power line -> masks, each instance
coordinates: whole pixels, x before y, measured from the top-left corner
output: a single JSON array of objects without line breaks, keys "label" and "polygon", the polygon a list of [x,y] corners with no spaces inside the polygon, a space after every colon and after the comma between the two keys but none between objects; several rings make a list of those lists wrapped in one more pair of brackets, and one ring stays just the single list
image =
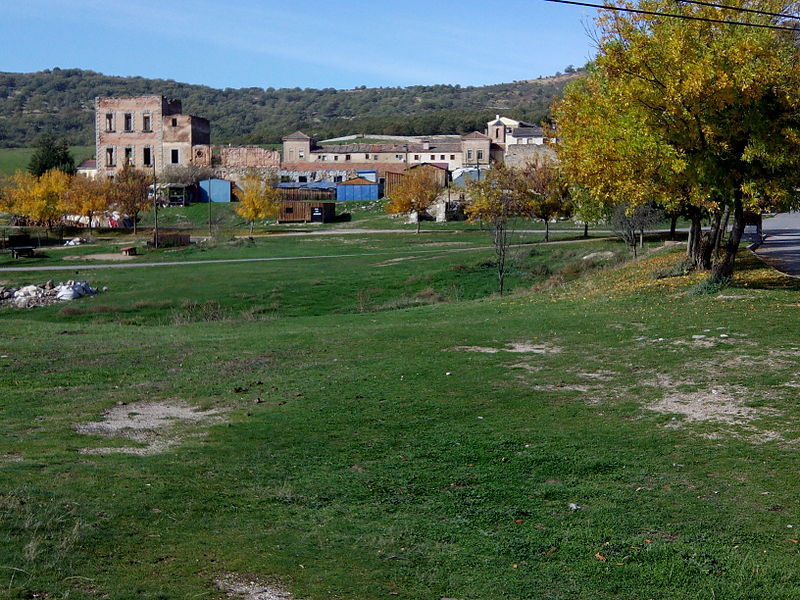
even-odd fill
[{"label": "power line", "polygon": [[574,0],[544,0],[550,2],[589,7],[612,11],[624,12],[654,16],[658,16],[689,20],[732,25],[752,27],[766,29],[799,32],[800,28],[767,24],[751,23],[740,21],[733,21],[695,16],[644,10],[583,2],[579,2]]},{"label": "power line", "polygon": [[800,20],[800,17],[790,14],[765,11],[747,8],[709,2],[698,0],[674,0],[677,2],[685,4],[690,4],[711,7],[748,13],[775,17],[789,19]]}]

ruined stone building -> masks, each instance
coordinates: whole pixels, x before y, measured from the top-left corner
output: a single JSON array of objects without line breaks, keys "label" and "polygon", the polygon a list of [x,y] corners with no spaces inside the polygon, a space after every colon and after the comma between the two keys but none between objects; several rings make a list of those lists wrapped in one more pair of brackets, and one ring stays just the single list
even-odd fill
[{"label": "ruined stone building", "polygon": [[210,124],[207,119],[182,113],[182,102],[159,96],[140,96],[123,98],[101,97],[95,98],[96,138],[96,164],[98,177],[114,177],[126,163],[138,169],[153,170],[159,176],[169,166],[196,166],[213,168],[215,176],[238,180],[247,169],[276,170],[280,164],[280,153],[255,146],[210,146]]},{"label": "ruined stone building", "polygon": [[211,166],[210,123],[204,118],[183,114],[181,102],[160,96],[141,96],[124,98],[99,97],[95,99],[96,137],[96,155],[98,175],[102,177],[113,177],[127,164],[140,169],[154,169],[158,174],[167,166],[186,166],[190,165]]}]

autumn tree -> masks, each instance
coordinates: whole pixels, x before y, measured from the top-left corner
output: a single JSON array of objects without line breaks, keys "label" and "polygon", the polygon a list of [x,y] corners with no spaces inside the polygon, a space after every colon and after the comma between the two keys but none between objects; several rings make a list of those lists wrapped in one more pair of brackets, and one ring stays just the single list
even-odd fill
[{"label": "autumn tree", "polygon": [[68,145],[63,141],[59,141],[51,134],[44,134],[37,140],[36,148],[29,161],[27,171],[37,177],[52,169],[57,169],[67,174],[72,175],[76,171],[74,159],[70,153]]},{"label": "autumn tree", "polygon": [[150,208],[150,201],[148,193],[151,180],[147,173],[138,170],[127,164],[115,176],[110,192],[111,205],[117,210],[131,218],[133,222],[133,233],[137,233],[137,221],[139,213]]},{"label": "autumn tree", "polygon": [[250,235],[252,235],[255,221],[273,217],[278,214],[279,202],[281,195],[280,189],[276,185],[275,177],[265,180],[256,173],[250,171],[243,179],[240,187],[242,191],[239,195],[239,202],[235,208],[235,212],[250,222]]},{"label": "autumn tree", "polygon": [[76,214],[87,218],[90,233],[91,233],[93,220],[98,213],[105,211],[109,208],[111,200],[111,183],[104,179],[92,179],[81,176],[72,177],[64,198],[63,209],[66,214]]},{"label": "autumn tree", "polygon": [[[693,236],[698,237],[701,217],[709,214],[714,228],[708,239],[717,238],[726,207],[732,219],[731,233],[712,266],[708,243],[690,244],[694,262],[701,267],[712,267],[713,278],[730,278],[744,225],[743,210],[768,206],[788,207],[796,203],[800,179],[800,95],[800,58],[795,37],[789,31],[641,14],[605,13],[599,19],[599,53],[587,76],[569,86],[562,101],[554,107],[560,141],[558,154],[570,178],[586,187],[595,201],[607,207],[624,203],[635,206],[654,202],[670,213],[679,211],[693,220]],[[649,11],[724,21],[729,13],[713,5],[676,3],[666,0],[642,0],[626,5]],[[725,4],[779,14],[792,8],[778,0],[735,1]],[[762,14],[747,13],[749,23],[768,26],[781,25],[780,18]]]},{"label": "autumn tree", "polygon": [[37,177],[30,173],[17,172],[13,177],[13,185],[8,191],[10,208],[15,213],[23,216],[32,221],[43,225],[50,231],[63,215],[63,206],[64,198],[69,187],[70,176],[58,169],[52,169]]},{"label": "autumn tree", "polygon": [[546,158],[540,158],[526,163],[520,168],[512,173],[513,188],[518,197],[519,204],[523,213],[530,218],[543,221],[545,228],[544,242],[549,242],[549,227],[550,221],[556,218],[569,217],[571,213],[570,198],[570,187],[559,166],[555,160]]},{"label": "autumn tree", "polygon": [[470,221],[479,221],[487,226],[492,236],[492,240],[495,251],[499,294],[504,294],[507,256],[517,217],[527,212],[527,208],[516,188],[518,184],[518,174],[501,163],[487,172],[484,178],[467,183],[465,213]]},{"label": "autumn tree", "polygon": [[416,234],[420,231],[420,216],[430,209],[437,199],[442,189],[436,174],[432,168],[419,167],[406,171],[400,183],[392,189],[390,202],[386,205],[387,211],[392,214],[411,213],[416,213],[417,217]]}]

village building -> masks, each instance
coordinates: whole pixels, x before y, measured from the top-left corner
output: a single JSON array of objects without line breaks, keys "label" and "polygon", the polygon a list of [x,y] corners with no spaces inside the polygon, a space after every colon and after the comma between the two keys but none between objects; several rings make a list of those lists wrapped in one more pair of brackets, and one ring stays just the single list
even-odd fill
[{"label": "village building", "polygon": [[212,146],[210,142],[210,122],[205,118],[183,114],[181,101],[159,96],[120,97],[99,97],[95,99],[96,139],[96,161],[97,175],[101,177],[114,177],[127,164],[135,168],[151,170],[159,177],[168,167],[187,167],[191,166],[213,168],[216,175],[228,179],[237,180],[249,169],[276,171],[280,164],[280,153],[255,146]]},{"label": "village building", "polygon": [[95,99],[96,137],[96,155],[98,175],[102,177],[115,177],[126,164],[136,168],[152,169],[158,174],[168,166],[211,166],[210,123],[204,118],[183,114],[181,102],[160,96],[140,96],[127,98],[99,97]]}]

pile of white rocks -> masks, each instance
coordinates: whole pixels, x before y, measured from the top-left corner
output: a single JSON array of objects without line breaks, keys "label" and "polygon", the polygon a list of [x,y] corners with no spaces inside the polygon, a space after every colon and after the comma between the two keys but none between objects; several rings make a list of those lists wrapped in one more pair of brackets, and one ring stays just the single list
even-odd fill
[{"label": "pile of white rocks", "polygon": [[76,281],[72,280],[56,284],[51,280],[41,285],[29,285],[18,288],[0,287],[0,304],[12,304],[20,308],[31,308],[37,306],[44,306],[58,302],[74,300],[83,296],[98,293],[85,281]]}]

